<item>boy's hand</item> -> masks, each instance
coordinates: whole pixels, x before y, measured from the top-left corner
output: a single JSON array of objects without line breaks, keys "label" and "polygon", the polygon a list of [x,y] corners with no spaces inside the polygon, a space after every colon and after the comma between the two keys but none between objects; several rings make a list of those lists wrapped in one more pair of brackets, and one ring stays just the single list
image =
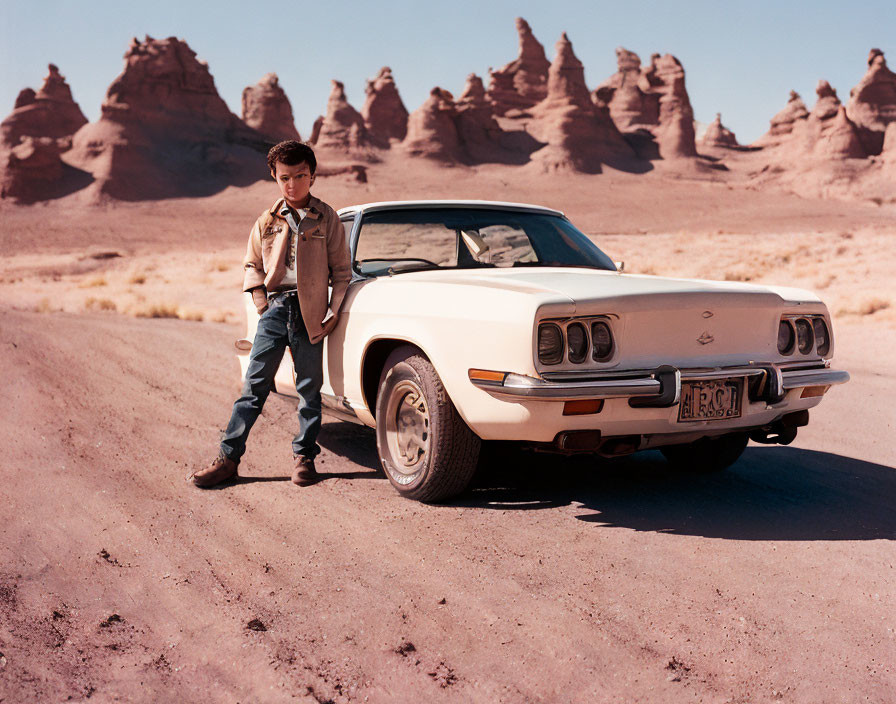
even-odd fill
[{"label": "boy's hand", "polygon": [[268,308],[268,302],[265,287],[261,286],[253,289],[251,291],[253,302],[257,309],[259,316]]},{"label": "boy's hand", "polygon": [[322,325],[322,329],[324,336],[329,335],[337,325],[339,316],[334,314],[326,319],[325,320]]}]

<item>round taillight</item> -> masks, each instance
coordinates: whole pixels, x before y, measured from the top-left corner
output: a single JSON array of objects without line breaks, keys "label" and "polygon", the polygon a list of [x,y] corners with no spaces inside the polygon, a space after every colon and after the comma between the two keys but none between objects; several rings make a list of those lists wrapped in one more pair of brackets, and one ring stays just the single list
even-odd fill
[{"label": "round taillight", "polygon": [[586,359],[588,351],[588,346],[587,333],[585,327],[580,323],[572,323],[567,328],[568,357],[570,362],[577,363],[582,363]]},{"label": "round taillight", "polygon": [[826,356],[830,351],[831,344],[829,331],[825,321],[821,318],[813,318],[812,323],[815,338],[816,350],[819,356]]},{"label": "round taillight", "polygon": [[795,336],[793,327],[789,321],[782,319],[779,324],[777,342],[777,348],[780,354],[785,355],[791,354],[794,348]]},{"label": "round taillight", "polygon": [[551,323],[544,323],[539,326],[538,331],[538,356],[540,363],[547,365],[559,364],[563,358],[563,338],[561,330],[558,325]]},{"label": "round taillight", "polygon": [[596,361],[607,361],[612,356],[613,350],[613,341],[611,331],[608,324],[603,322],[596,322],[591,325],[592,345],[592,358]]},{"label": "round taillight", "polygon": [[798,350],[802,354],[808,354],[812,351],[814,340],[814,336],[812,326],[808,320],[804,318],[799,318],[795,323]]}]

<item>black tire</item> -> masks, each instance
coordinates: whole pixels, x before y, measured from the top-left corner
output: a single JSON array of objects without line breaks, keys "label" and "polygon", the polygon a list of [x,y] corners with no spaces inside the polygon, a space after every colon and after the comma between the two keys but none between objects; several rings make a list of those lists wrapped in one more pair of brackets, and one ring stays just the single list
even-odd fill
[{"label": "black tire", "polygon": [[675,469],[687,472],[705,474],[723,470],[735,463],[740,457],[746,447],[748,440],[748,433],[733,433],[717,437],[705,437],[689,444],[665,446],[659,449]]},{"label": "black tire", "polygon": [[481,442],[459,415],[432,364],[413,348],[394,351],[388,360],[381,375],[376,405],[376,437],[379,456],[384,472],[401,496],[424,502],[437,502],[458,495],[467,488],[475,472]]}]

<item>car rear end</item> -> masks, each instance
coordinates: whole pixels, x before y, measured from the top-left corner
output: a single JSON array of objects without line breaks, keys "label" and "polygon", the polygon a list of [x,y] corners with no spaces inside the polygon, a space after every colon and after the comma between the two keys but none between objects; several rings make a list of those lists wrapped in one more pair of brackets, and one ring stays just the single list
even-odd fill
[{"label": "car rear end", "polygon": [[516,439],[528,439],[566,451],[598,451],[611,455],[746,431],[757,442],[790,442],[829,389],[850,379],[846,372],[830,368],[833,345],[831,322],[825,305],[804,292],[705,282],[691,282],[627,276],[626,284],[615,287],[617,295],[578,296],[573,312],[546,305],[537,311],[531,342],[535,374],[503,373],[499,370],[470,369],[470,382],[497,400],[525,405],[531,419]]}]

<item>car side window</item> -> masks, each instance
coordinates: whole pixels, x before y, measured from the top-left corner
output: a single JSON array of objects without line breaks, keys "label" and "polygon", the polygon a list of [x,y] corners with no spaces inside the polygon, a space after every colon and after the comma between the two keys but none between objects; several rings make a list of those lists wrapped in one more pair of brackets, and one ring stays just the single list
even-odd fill
[{"label": "car side window", "polygon": [[435,267],[453,267],[457,265],[457,233],[455,229],[437,221],[401,222],[378,222],[365,220],[358,242],[355,257],[360,272],[367,275],[378,275],[408,268],[416,268],[422,265],[431,265]]},{"label": "car side window", "polygon": [[496,224],[473,230],[462,230],[462,241],[466,246],[474,260],[479,263],[493,265],[498,267],[511,266],[518,262],[523,263],[537,262],[538,258],[525,231],[518,224]]}]

